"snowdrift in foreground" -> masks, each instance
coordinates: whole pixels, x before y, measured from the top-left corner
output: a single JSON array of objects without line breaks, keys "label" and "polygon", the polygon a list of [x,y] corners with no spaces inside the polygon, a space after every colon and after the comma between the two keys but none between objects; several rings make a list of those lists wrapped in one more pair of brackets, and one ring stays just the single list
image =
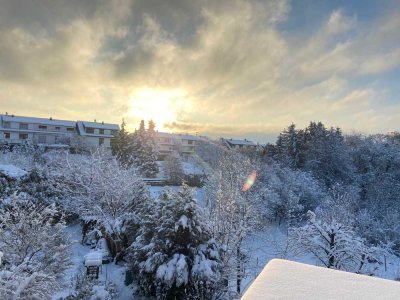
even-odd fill
[{"label": "snowdrift in foreground", "polygon": [[242,300],[273,299],[305,299],[309,300],[318,299],[338,299],[342,300],[351,299],[374,299],[397,300],[400,296],[400,282],[386,280],[324,268],[278,259],[273,259],[267,265],[249,288],[242,298]]}]

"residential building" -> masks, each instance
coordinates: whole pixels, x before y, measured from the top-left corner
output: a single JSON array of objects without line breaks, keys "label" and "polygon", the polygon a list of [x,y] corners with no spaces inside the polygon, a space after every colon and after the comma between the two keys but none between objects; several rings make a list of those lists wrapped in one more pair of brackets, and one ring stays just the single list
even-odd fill
[{"label": "residential building", "polygon": [[256,149],[257,145],[253,142],[246,139],[242,140],[238,139],[225,139],[223,138],[221,139],[225,146],[226,146],[230,149],[238,150],[242,151],[243,150],[251,150]]},{"label": "residential building", "polygon": [[103,122],[97,122],[77,121],[77,127],[79,136],[83,137],[84,142],[85,146],[90,147],[102,146],[107,147],[111,147],[111,140],[119,129],[119,126],[116,124],[107,124]]},{"label": "residential building", "polygon": [[26,142],[34,144],[55,145],[68,145],[78,141],[82,143],[82,146],[87,146],[89,147],[103,145],[110,148],[110,142],[115,131],[119,130],[119,126],[115,124],[109,124],[93,122],[60,120],[51,118],[40,118],[9,115],[5,115],[0,115],[0,143],[17,144]]},{"label": "residential building", "polygon": [[196,145],[199,140],[200,139],[196,136],[185,134],[174,134],[162,132],[156,132],[156,140],[158,152],[159,152],[161,157],[164,157],[175,151],[176,151],[182,154],[194,154]]}]

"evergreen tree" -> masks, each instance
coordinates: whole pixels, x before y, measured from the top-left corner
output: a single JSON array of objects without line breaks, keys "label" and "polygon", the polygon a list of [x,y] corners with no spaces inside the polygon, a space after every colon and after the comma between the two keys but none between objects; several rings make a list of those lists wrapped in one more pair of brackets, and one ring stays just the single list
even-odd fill
[{"label": "evergreen tree", "polygon": [[142,120],[139,128],[131,137],[132,152],[134,157],[134,163],[139,170],[142,176],[151,178],[156,176],[159,170],[156,160],[157,161],[158,154],[156,145],[155,140],[155,125],[153,121],[149,121],[149,128],[146,132],[144,121]]},{"label": "evergreen tree", "polygon": [[193,191],[185,184],[178,193],[168,189],[161,194],[159,201],[152,210],[154,214],[145,216],[145,225],[141,228],[141,233],[131,247],[133,269],[138,275],[139,293],[147,297],[154,297],[158,299],[212,299],[220,279],[220,250],[218,244],[212,237],[193,196]]},{"label": "evergreen tree", "polygon": [[126,125],[124,120],[123,120],[121,126],[121,128],[118,132],[113,139],[111,144],[112,154],[124,165],[131,165],[132,163],[132,151],[131,140],[128,133],[125,128]]}]

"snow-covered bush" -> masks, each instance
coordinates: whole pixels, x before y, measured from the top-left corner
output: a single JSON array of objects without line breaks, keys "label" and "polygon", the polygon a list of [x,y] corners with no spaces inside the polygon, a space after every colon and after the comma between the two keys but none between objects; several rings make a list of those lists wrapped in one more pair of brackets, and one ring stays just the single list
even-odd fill
[{"label": "snow-covered bush", "polygon": [[333,219],[327,221],[318,219],[314,213],[310,211],[308,223],[302,227],[292,229],[291,238],[296,240],[299,246],[303,248],[305,252],[313,255],[320,263],[328,268],[332,268],[352,272],[368,274],[372,275],[376,269],[378,261],[376,255],[380,249],[368,247],[363,239],[357,235],[351,227],[340,223]]},{"label": "snow-covered bush", "polygon": [[[220,249],[217,242],[213,239],[201,210],[197,205],[190,188],[184,185],[181,190],[177,192],[167,189],[161,194],[159,202],[155,204],[153,214],[146,217],[145,224],[141,229],[141,233],[131,247],[131,262],[137,277],[140,293],[148,297],[155,297],[159,299],[212,299],[220,281]],[[149,226],[149,222],[154,225]]]},{"label": "snow-covered bush", "polygon": [[4,253],[3,264],[0,268],[0,299],[50,299],[55,290],[60,288],[58,280],[63,273],[70,265],[69,249],[70,243],[65,235],[62,215],[52,206],[43,206],[35,203],[29,199],[21,199],[21,196],[14,195],[11,199],[4,200],[0,207],[0,249]]}]

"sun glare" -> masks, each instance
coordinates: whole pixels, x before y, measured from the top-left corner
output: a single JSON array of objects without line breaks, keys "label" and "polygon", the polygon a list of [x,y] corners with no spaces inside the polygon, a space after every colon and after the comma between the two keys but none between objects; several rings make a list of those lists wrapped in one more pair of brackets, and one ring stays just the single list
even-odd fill
[{"label": "sun glare", "polygon": [[149,121],[151,118],[156,124],[156,128],[159,130],[165,130],[165,125],[169,123],[176,122],[179,112],[188,109],[188,104],[185,100],[186,93],[181,90],[165,90],[143,89],[135,92],[130,96],[129,101],[130,108],[129,115],[138,121],[141,120]]}]

